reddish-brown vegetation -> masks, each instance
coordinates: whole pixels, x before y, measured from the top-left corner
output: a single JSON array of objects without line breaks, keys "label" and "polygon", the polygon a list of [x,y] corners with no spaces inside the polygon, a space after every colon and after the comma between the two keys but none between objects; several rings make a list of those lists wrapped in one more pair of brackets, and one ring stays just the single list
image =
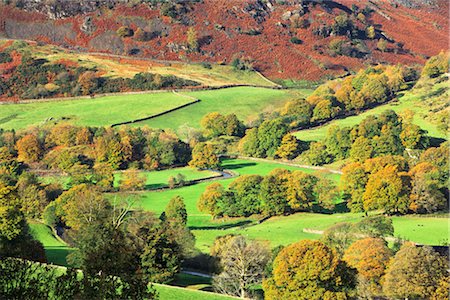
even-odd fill
[{"label": "reddish-brown vegetation", "polygon": [[[291,78],[315,80],[328,76],[334,76],[364,67],[365,64],[382,62],[411,64],[424,62],[426,57],[437,54],[440,50],[448,48],[448,3],[444,0],[438,0],[436,6],[425,6],[418,8],[411,8],[393,5],[389,2],[375,2],[339,0],[326,6],[309,4],[307,13],[299,18],[310,22],[310,26],[292,26],[292,19],[282,18],[286,12],[298,9],[300,5],[277,5],[258,12],[246,10],[249,4],[254,4],[255,0],[206,0],[199,3],[190,5],[187,13],[183,14],[183,18],[189,19],[189,24],[160,15],[160,10],[143,4],[136,7],[120,5],[111,10],[102,9],[97,12],[79,15],[59,20],[48,20],[43,14],[26,12],[6,6],[0,6],[0,21],[11,20],[18,22],[53,22],[55,28],[69,24],[76,37],[68,37],[64,39],[65,46],[73,47],[78,46],[90,51],[107,52],[126,55],[135,51],[134,55],[165,60],[182,60],[219,62],[230,63],[235,58],[247,57],[254,61],[253,65],[265,75],[272,78]],[[343,14],[350,15],[352,4],[357,4],[361,10],[368,5],[373,9],[364,22],[353,17],[355,26],[363,30],[367,25],[373,25],[379,34],[376,40],[363,40],[369,52],[365,57],[359,58],[329,53],[329,43],[337,38],[350,42],[349,37],[321,37],[314,34],[313,30],[325,25],[332,25],[336,16]],[[144,41],[129,37],[114,41],[112,47],[106,42],[119,27],[126,25],[136,31],[138,27],[148,32],[155,29],[155,22],[164,27],[168,34],[156,35]],[[182,46],[186,45],[186,31],[191,25],[197,31],[201,52],[189,52]],[[89,34],[80,29],[88,16],[92,18],[93,32]],[[385,53],[377,49],[377,41],[381,36],[389,41]],[[50,37],[46,39],[39,37],[40,41],[58,43]],[[290,40],[296,36],[301,42],[293,44]]]}]

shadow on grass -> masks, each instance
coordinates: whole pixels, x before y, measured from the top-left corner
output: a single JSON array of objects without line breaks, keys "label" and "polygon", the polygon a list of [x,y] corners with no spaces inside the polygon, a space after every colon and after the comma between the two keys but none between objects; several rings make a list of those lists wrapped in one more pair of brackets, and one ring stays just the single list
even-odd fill
[{"label": "shadow on grass", "polygon": [[66,259],[67,255],[74,251],[75,250],[64,246],[51,246],[49,247],[45,247],[45,251],[48,263],[56,265],[64,266],[68,266],[67,260]]},{"label": "shadow on grass", "polygon": [[210,285],[211,283],[211,278],[210,278],[199,276],[183,273],[178,273],[175,277],[174,281],[170,284],[176,286],[185,287],[195,285]]},{"label": "shadow on grass", "polygon": [[324,208],[318,205],[317,204],[313,205],[312,212],[315,213],[329,214],[340,213],[345,213],[350,211],[347,206],[346,203],[347,202],[339,202],[341,203],[337,203],[333,209],[330,209]]},{"label": "shadow on grass", "polygon": [[250,220],[245,220],[234,223],[224,224],[223,224],[215,226],[189,226],[189,229],[192,230],[212,230],[217,229],[215,230],[222,229],[228,229],[236,227],[239,227],[251,224],[253,222]]},{"label": "shadow on grass", "polygon": [[226,164],[226,161],[225,159],[224,162],[225,164],[221,165],[226,169],[231,170],[239,169],[252,166],[256,166],[257,164],[253,162],[246,163],[234,164]]}]

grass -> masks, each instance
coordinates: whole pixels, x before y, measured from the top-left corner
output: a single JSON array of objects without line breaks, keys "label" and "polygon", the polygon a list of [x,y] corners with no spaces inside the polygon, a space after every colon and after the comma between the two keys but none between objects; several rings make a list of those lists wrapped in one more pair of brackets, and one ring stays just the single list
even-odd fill
[{"label": "grass", "polygon": [[177,95],[171,92],[159,93],[133,94],[108,96],[91,99],[85,99],[61,101],[37,102],[22,104],[9,104],[1,105],[0,114],[0,128],[17,130],[32,125],[42,125],[49,121],[53,121],[64,120],[78,125],[93,126],[108,126],[114,123],[122,122],[145,117],[172,109],[192,101],[191,99]]},{"label": "grass", "polygon": [[392,217],[395,230],[395,236],[410,240],[421,244],[438,245],[446,245],[449,241],[449,222],[448,215],[441,217],[406,216]]},{"label": "grass", "polygon": [[[77,125],[92,126],[108,126],[112,124],[141,118],[164,112],[190,102],[191,98],[169,92],[153,93],[149,92],[141,94],[127,94],[108,96],[91,99],[83,99],[59,101],[46,101],[23,104],[5,104],[0,107],[0,128],[7,129],[19,129],[34,125],[40,125],[63,120]],[[187,124],[192,127],[200,127],[200,120],[205,114],[215,111],[219,111],[224,114],[235,113],[240,119],[244,120],[251,116],[256,116],[257,112],[272,107],[278,107],[282,105],[288,100],[310,92],[309,90],[276,90],[263,88],[243,87],[231,88],[198,92],[187,92],[183,94],[202,100],[192,105],[153,119],[136,123],[135,126],[149,125],[150,127],[166,129],[168,128],[177,129],[182,125]]]},{"label": "grass", "polygon": [[[146,189],[156,189],[164,187],[167,187],[168,180],[171,176],[175,177],[179,174],[184,175],[186,182],[195,180],[212,178],[220,176],[221,174],[213,171],[205,170],[200,170],[194,169],[190,167],[182,167],[178,168],[175,168],[158,171],[142,172],[143,175],[147,177],[146,184]],[[120,178],[121,180],[123,172],[119,172],[114,174],[114,186],[117,187],[119,186]]]},{"label": "grass", "polygon": [[[319,127],[297,131],[294,135],[301,140],[308,141],[315,141],[322,140],[325,136],[329,127],[333,125],[337,125],[341,127],[351,127],[360,123],[365,118],[371,115],[378,115],[388,109],[393,110],[398,114],[400,114],[406,110],[412,110],[415,114],[413,123],[419,126],[423,129],[427,131],[429,136],[437,138],[447,138],[446,133],[438,130],[437,126],[428,120],[429,115],[432,113],[425,103],[421,100],[422,96],[426,96],[426,93],[430,93],[430,90],[418,89],[413,89],[408,91],[403,92],[404,94],[399,96],[398,101],[382,105],[366,111],[358,115],[352,116],[346,118],[333,120],[325,125]],[[442,82],[432,86],[431,90],[436,90],[448,86],[448,82]]]},{"label": "grass", "polygon": [[35,239],[40,241],[44,246],[47,259],[48,263],[67,266],[66,256],[73,250],[60,239],[55,236],[52,231],[47,225],[41,223],[33,222],[29,222],[30,232]]},{"label": "grass", "polygon": [[159,299],[164,300],[213,300],[237,299],[237,298],[219,294],[215,293],[208,292],[172,286],[158,284],[154,284],[154,286],[157,291],[159,295]]},{"label": "grass", "polygon": [[308,229],[323,230],[337,223],[346,221],[353,222],[360,220],[361,214],[335,214],[331,215],[311,213],[297,213],[296,215],[273,217],[266,221],[260,224],[241,227],[235,227],[227,229],[209,230],[193,230],[196,240],[196,245],[201,251],[208,252],[216,237],[231,234],[240,234],[248,238],[269,243],[269,246],[273,248],[280,245],[287,245],[300,240],[307,239],[320,239],[320,234],[307,233],[303,231],[306,227]]},{"label": "grass", "polygon": [[[170,190],[166,190],[157,192],[153,191],[144,192],[140,193],[140,199],[137,205],[144,210],[152,211],[158,214],[162,213],[170,199],[178,195],[183,197],[186,205],[187,211],[189,216],[188,221],[188,226],[196,228],[208,226],[217,227],[222,227],[238,223],[242,220],[222,221],[212,221],[210,215],[202,213],[197,209],[196,203],[200,196],[211,182],[206,182]],[[283,168],[291,170],[300,170],[308,173],[317,174],[316,170],[283,165],[274,162],[272,163],[239,159],[224,159],[222,163],[223,168],[231,170],[241,175],[257,174],[261,175],[265,175],[276,168]],[[323,175],[338,182],[340,176],[337,174],[327,173]],[[218,181],[226,187],[235,179],[231,178]]]},{"label": "grass", "polygon": [[186,93],[182,93],[202,100],[195,104],[154,119],[137,123],[136,126],[148,125],[153,128],[168,128],[177,129],[182,125],[186,124],[192,127],[199,128],[201,118],[208,113],[217,111],[223,114],[228,114],[232,113],[236,114],[239,119],[245,121],[252,117],[257,117],[257,114],[265,110],[272,110],[281,106],[290,99],[307,96],[312,91],[307,89],[297,90],[278,90],[261,88],[242,87]]}]

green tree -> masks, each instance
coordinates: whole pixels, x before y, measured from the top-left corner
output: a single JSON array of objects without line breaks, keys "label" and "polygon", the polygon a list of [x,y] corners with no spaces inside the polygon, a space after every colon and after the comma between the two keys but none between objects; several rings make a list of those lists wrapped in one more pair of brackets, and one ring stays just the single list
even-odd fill
[{"label": "green tree", "polygon": [[310,300],[317,299],[347,299],[348,292],[354,287],[354,275],[350,268],[342,261],[334,250],[329,248],[321,242],[304,240],[291,245],[285,248],[279,253],[274,262],[272,277],[262,282],[266,299],[306,299]]},{"label": "green tree", "polygon": [[182,197],[180,196],[175,196],[170,200],[165,209],[165,216],[167,220],[176,222],[183,225],[186,225],[187,221],[187,213],[186,206]]},{"label": "green tree", "polygon": [[256,214],[261,212],[261,200],[259,196],[263,177],[258,175],[242,175],[236,179],[229,185],[229,189],[237,200],[239,204],[239,211],[240,215],[245,216]]},{"label": "green tree", "polygon": [[263,154],[262,157],[274,157],[277,150],[281,143],[282,138],[287,132],[287,127],[280,118],[273,120],[267,120],[262,123],[258,130],[258,152]]},{"label": "green tree", "polygon": [[364,211],[363,200],[363,196],[368,178],[363,166],[359,163],[350,163],[342,169],[343,174],[341,178],[340,185],[340,189],[344,194],[344,198],[347,199],[347,205],[349,209],[353,212],[359,212]]},{"label": "green tree", "polygon": [[350,153],[349,151],[350,158],[354,161],[359,162],[363,162],[368,159],[374,156],[374,150],[370,140],[369,139],[364,137],[365,136],[360,136],[351,144]]},{"label": "green tree", "polygon": [[308,162],[313,165],[321,165],[326,164],[332,162],[332,157],[328,152],[326,147],[323,143],[319,142],[311,142],[309,150],[305,151],[303,154]]},{"label": "green tree", "polygon": [[287,212],[289,208],[287,200],[287,182],[289,174],[287,170],[281,169],[275,169],[266,176],[264,178],[261,183],[260,193],[260,197],[262,205],[262,210],[265,215],[270,216],[281,215],[286,212]]}]

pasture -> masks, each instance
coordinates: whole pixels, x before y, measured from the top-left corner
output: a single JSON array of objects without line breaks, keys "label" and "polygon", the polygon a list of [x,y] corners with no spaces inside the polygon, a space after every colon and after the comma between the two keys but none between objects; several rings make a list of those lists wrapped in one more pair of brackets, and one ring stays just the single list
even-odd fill
[{"label": "pasture", "polygon": [[193,101],[192,99],[180,96],[170,92],[162,93],[128,94],[99,97],[92,99],[83,99],[56,101],[46,101],[21,104],[4,104],[0,106],[0,128],[9,129],[21,129],[33,125],[43,125],[47,123],[52,124],[53,122],[62,121],[78,125],[93,126],[108,126],[112,124],[142,118],[169,110],[186,104]]},{"label": "pasture", "polygon": [[169,129],[177,129],[182,125],[186,124],[192,127],[200,127],[200,120],[207,113],[218,111],[224,114],[235,113],[240,119],[245,120],[252,116],[257,118],[257,112],[266,109],[272,110],[276,107],[280,107],[288,100],[310,92],[309,90],[278,90],[262,88],[244,87],[237,87],[224,89],[193,92],[187,92],[180,94],[169,92],[126,94],[106,96],[101,96],[91,99],[85,98],[56,101],[37,101],[32,103],[12,104],[3,104],[0,108],[0,128],[7,129],[21,129],[31,126],[50,124],[61,121],[67,122],[78,125],[91,126],[109,126],[113,124],[143,118],[168,111],[192,102],[195,97],[201,101],[191,105],[150,120],[134,123],[133,126],[140,126],[147,125],[154,128]]},{"label": "pasture", "polygon": [[235,113],[240,120],[245,121],[256,118],[260,112],[273,110],[280,107],[289,100],[295,98],[305,97],[310,94],[312,90],[303,89],[295,90],[280,90],[246,87],[237,87],[233,88],[185,93],[184,94],[202,100],[196,104],[154,119],[137,123],[137,126],[147,125],[153,128],[169,128],[176,129],[180,126],[186,124],[192,127],[199,128],[201,118],[208,113],[213,112],[218,112],[222,114],[226,114]]},{"label": "pasture", "polygon": [[218,300],[235,299],[239,299],[234,297],[208,292],[185,288],[173,286],[157,284],[154,284],[154,288],[155,288],[159,295],[159,299],[164,300],[177,300],[181,299],[186,300]]},{"label": "pasture", "polygon": [[51,229],[46,225],[42,223],[34,222],[30,222],[29,225],[31,234],[35,239],[40,241],[44,246],[47,259],[48,263],[52,264],[59,265],[67,266],[66,256],[73,250],[59,238],[55,236]]},{"label": "pasture", "polygon": [[[200,212],[197,208],[197,201],[206,188],[212,182],[204,182],[199,184],[161,191],[146,191],[138,193],[139,197],[136,205],[145,210],[152,211],[158,214],[163,212],[170,199],[178,195],[183,197],[188,213],[188,226],[196,228],[205,226],[218,227],[228,226],[229,222],[222,220],[217,221],[211,220],[211,216]],[[340,180],[338,174],[317,172],[317,170],[284,165],[274,162],[271,163],[241,159],[224,159],[222,162],[223,169],[231,170],[239,175],[247,175],[254,174],[265,175],[277,168],[284,168],[290,170],[300,170],[312,174],[320,174],[336,181]],[[233,177],[228,179],[224,179],[217,181],[226,187],[235,179]],[[232,219],[231,224],[240,222]]]}]

